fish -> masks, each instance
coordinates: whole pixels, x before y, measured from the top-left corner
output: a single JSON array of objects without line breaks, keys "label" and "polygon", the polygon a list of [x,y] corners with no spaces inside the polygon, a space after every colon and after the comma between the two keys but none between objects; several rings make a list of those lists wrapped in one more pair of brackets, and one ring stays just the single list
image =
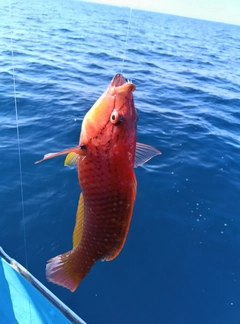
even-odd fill
[{"label": "fish", "polygon": [[59,152],[46,154],[39,162],[62,155],[67,154],[64,165],[69,166],[77,165],[78,177],[81,190],[76,216],[76,222],[73,234],[73,248],[67,252],[50,259],[46,266],[46,274],[47,280],[64,287],[73,292],[98,260],[109,261],[115,259],[119,254],[124,246],[129,229],[133,211],[136,194],[137,184],[134,168],[142,165],[153,157],[162,153],[157,148],[136,141],[138,116],[134,103],[133,92],[137,87],[130,81],[126,81],[122,74],[116,74],[105,91],[86,114],[83,120],[80,134],[79,145]]}]

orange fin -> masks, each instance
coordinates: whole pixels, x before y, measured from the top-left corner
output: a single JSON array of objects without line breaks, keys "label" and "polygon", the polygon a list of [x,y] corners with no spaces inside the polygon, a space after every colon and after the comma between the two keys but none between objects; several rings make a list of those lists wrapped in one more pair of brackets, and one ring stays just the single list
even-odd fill
[{"label": "orange fin", "polygon": [[134,165],[135,168],[145,163],[155,156],[162,154],[160,151],[153,147],[146,144],[138,143],[137,141],[136,145],[136,149]]},{"label": "orange fin", "polygon": [[80,147],[78,146],[76,147],[67,149],[63,151],[54,153],[49,153],[45,155],[44,155],[43,159],[40,160],[35,162],[35,164],[37,164],[45,160],[56,157],[62,155],[67,154],[71,152],[74,152],[79,155],[82,155],[82,151]]},{"label": "orange fin", "polygon": [[76,224],[74,229],[73,238],[73,247],[76,247],[79,243],[81,239],[83,230],[84,216],[84,198],[82,193],[81,192],[79,200],[77,213],[76,216]]},{"label": "orange fin", "polygon": [[83,278],[79,272],[75,270],[74,264],[74,260],[72,257],[72,251],[71,251],[64,254],[58,256],[48,261],[47,265],[46,266],[46,274],[47,280],[54,283],[64,287],[67,288],[73,292],[74,291],[75,291],[81,280]]}]

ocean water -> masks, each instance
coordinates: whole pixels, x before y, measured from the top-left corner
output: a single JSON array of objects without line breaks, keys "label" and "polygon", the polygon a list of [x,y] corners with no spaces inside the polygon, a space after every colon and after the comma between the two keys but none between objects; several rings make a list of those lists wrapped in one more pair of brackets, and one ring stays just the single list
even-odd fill
[{"label": "ocean water", "polygon": [[[0,244],[6,252],[25,266],[43,283],[88,323],[209,324],[236,324],[240,322],[240,75],[240,27],[236,26],[161,14],[71,0],[67,1],[0,0],[0,175]],[[63,168],[63,156],[37,165],[33,164],[46,153],[62,150],[77,145],[82,120],[87,111],[106,88],[114,75],[119,72],[136,84],[135,103],[139,115],[138,130],[138,141],[152,145],[161,150],[162,154],[136,170],[138,190],[130,232],[121,254],[112,262],[98,262],[74,293],[48,282],[45,277],[45,267],[47,260],[70,249],[77,205],[80,190],[75,169]],[[13,68],[15,77],[21,156],[24,216],[21,199],[21,183],[13,79]]]}]

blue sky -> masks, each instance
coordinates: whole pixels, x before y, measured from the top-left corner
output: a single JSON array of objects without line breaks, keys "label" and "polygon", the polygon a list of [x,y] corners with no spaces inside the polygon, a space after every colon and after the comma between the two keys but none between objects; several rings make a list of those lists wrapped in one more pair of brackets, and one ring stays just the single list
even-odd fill
[{"label": "blue sky", "polygon": [[161,12],[166,13],[183,16],[203,19],[229,23],[240,25],[240,0],[93,0],[89,1],[117,5],[129,6],[129,7]]}]

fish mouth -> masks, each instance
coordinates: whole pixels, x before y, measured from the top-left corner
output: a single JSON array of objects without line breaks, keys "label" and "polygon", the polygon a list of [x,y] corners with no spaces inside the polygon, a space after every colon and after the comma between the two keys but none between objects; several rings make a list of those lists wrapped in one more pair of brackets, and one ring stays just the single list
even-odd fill
[{"label": "fish mouth", "polygon": [[126,83],[126,81],[122,74],[116,74],[113,78],[111,82],[111,86],[118,87]]},{"label": "fish mouth", "polygon": [[122,95],[126,95],[130,93],[136,89],[136,86],[130,81],[126,82],[126,81],[122,74],[116,74],[113,78],[110,84],[109,90],[112,95],[118,95],[116,94]]}]

